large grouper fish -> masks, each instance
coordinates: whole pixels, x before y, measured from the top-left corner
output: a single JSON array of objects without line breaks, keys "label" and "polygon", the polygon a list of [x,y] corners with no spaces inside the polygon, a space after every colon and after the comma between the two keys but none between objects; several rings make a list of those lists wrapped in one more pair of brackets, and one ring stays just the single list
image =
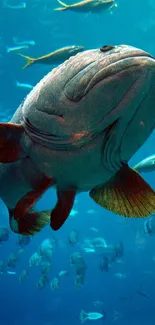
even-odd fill
[{"label": "large grouper fish", "polygon": [[[61,227],[69,215],[77,193],[88,191],[91,198],[101,206],[117,214],[127,217],[146,217],[155,212],[155,192],[143,179],[137,172],[128,166],[128,161],[144,143],[154,129],[155,123],[155,59],[145,51],[126,45],[118,46],[104,46],[99,49],[87,50],[72,57],[46,75],[34,88],[19,107],[9,123],[0,123],[0,196],[8,208],[9,214],[10,226],[13,231],[24,235],[33,234],[40,231],[49,221],[52,229],[57,230]],[[34,206],[38,199],[51,187],[55,187],[57,192],[57,201],[53,211],[51,199],[51,211],[34,211]]]}]

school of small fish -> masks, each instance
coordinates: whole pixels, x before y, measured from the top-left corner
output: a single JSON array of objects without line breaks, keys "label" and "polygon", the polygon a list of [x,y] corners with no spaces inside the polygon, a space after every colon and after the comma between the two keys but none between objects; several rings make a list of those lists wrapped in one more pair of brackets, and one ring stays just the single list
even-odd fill
[{"label": "school of small fish", "polygon": [[[1,245],[7,245],[12,238],[17,248],[15,249],[2,259],[0,259],[0,279],[4,279],[5,275],[12,276],[21,284],[28,283],[33,280],[33,270],[38,270],[38,275],[33,282],[33,286],[40,290],[40,294],[46,288],[52,291],[53,295],[58,294],[61,296],[63,284],[70,282],[75,288],[79,290],[85,287],[87,274],[91,271],[99,270],[103,276],[103,284],[109,273],[115,282],[120,281],[127,283],[131,277],[130,273],[125,271],[126,257],[123,241],[117,242],[109,243],[102,234],[102,230],[92,226],[97,216],[97,211],[91,209],[91,214],[94,216],[89,224],[89,228],[86,235],[82,234],[79,229],[72,228],[63,240],[58,239],[54,236],[46,237],[42,238],[41,242],[36,245],[36,251],[30,252],[30,247],[33,247],[34,236],[25,236],[12,234],[7,227],[0,226],[0,241]],[[79,318],[82,324],[87,320],[97,320],[101,318],[106,319],[107,315],[105,305],[105,298],[103,293],[98,300],[92,300],[92,311],[86,311],[82,309],[79,312]],[[144,287],[143,283],[139,281],[139,285],[135,283],[135,290],[131,296],[124,290],[124,294],[118,293],[118,299],[122,304],[137,296],[141,299],[151,299]],[[139,252],[141,248],[145,249],[146,246],[145,235],[137,229],[134,233],[135,245],[135,249]],[[115,306],[111,317],[113,321],[118,321],[125,318],[123,310],[115,310]],[[65,254],[65,261],[55,269],[55,263],[58,257]],[[141,271],[141,276],[151,276],[152,273],[146,269]],[[71,213],[78,215],[78,202]],[[89,216],[90,210],[85,210],[84,214]],[[25,268],[21,268],[23,256]],[[69,222],[73,224],[72,217]],[[27,251],[30,253],[28,258]],[[151,262],[154,263],[154,257]]]}]

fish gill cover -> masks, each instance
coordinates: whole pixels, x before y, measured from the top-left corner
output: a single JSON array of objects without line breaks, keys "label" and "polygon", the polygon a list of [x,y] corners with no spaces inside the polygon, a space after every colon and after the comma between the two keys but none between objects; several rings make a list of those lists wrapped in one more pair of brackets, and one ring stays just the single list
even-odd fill
[{"label": "fish gill cover", "polygon": [[[0,186],[0,194],[4,187],[3,199],[0,203],[1,214],[0,233],[0,324],[5,325],[33,324],[44,325],[78,324],[92,320],[98,324],[117,325],[131,324],[153,325],[155,321],[154,307],[155,299],[155,292],[154,288],[155,278],[154,268],[155,264],[155,215],[145,219],[129,219],[115,214],[101,207],[88,197],[88,193],[81,193],[76,196],[67,221],[59,231],[53,231],[49,225],[35,235],[27,235],[17,234],[10,229],[8,210],[4,202],[9,190],[10,200],[15,198],[16,174],[12,175],[8,162],[3,173],[3,165],[0,166],[0,173],[5,176]],[[69,0],[65,2],[54,0],[1,0],[0,8],[0,122],[4,123],[10,121],[17,108],[23,101],[34,86],[49,72],[78,52],[82,54],[84,50],[101,49],[101,53],[105,55],[117,45],[126,44],[143,50],[155,57],[155,4],[154,0],[143,1],[139,0],[117,0],[113,1],[99,0],[76,2]],[[155,189],[155,175],[153,165],[154,159],[145,159],[154,155],[154,132],[132,158],[129,162],[131,168],[142,162],[140,168],[143,178],[151,187]],[[57,200],[55,189],[49,189],[37,203],[37,211],[50,210],[55,206]],[[107,131],[107,136],[113,132],[115,123]],[[123,86],[120,79],[119,90]],[[134,139],[128,139],[136,143],[136,135]],[[10,145],[8,156],[12,149]],[[109,98],[114,97],[111,92]],[[2,135],[0,131],[0,145]]]}]

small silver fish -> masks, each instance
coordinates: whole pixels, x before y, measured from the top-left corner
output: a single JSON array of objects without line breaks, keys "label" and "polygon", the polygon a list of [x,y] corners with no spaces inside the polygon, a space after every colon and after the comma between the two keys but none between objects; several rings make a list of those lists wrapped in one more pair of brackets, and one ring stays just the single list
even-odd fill
[{"label": "small silver fish", "polygon": [[84,247],[84,251],[87,253],[95,253],[95,249],[94,248],[90,248]]},{"label": "small silver fish", "polygon": [[4,2],[4,7],[11,9],[25,9],[26,7],[26,2],[21,2],[20,4],[16,5],[12,5],[8,3],[6,2],[8,1]]},{"label": "small silver fish", "polygon": [[150,172],[155,171],[155,155],[151,155],[153,156],[150,156],[142,160],[137,164],[134,166],[134,170],[135,170],[140,173],[143,172]]},{"label": "small silver fish", "polygon": [[17,37],[13,37],[13,40],[14,44],[21,46],[25,45],[29,45],[34,46],[36,44],[34,40],[31,40],[19,41]]},{"label": "small silver fish", "polygon": [[9,53],[15,51],[26,49],[30,48],[29,47],[28,45],[21,45],[23,46],[18,46],[14,47],[16,46],[10,47],[6,47],[6,52]]},{"label": "small silver fish", "polygon": [[15,275],[17,273],[14,271],[7,271],[7,273],[11,275]]},{"label": "small silver fish", "polygon": [[25,83],[21,83],[17,81],[16,82],[16,86],[22,88],[33,89],[34,86],[30,84]]},{"label": "small silver fish", "polygon": [[63,270],[58,273],[59,277],[61,277],[65,275],[68,275],[70,273],[66,270]]},{"label": "small silver fish", "polygon": [[104,317],[104,314],[102,314],[97,312],[93,312],[87,313],[83,310],[81,310],[80,315],[81,324],[82,323],[84,323],[84,321],[89,320],[95,320],[100,319]]}]

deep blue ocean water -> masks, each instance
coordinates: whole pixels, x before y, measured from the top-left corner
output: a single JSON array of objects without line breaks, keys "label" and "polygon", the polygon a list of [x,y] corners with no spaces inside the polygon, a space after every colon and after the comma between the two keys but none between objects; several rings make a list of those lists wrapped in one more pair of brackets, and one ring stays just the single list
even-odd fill
[{"label": "deep blue ocean water", "polygon": [[[108,325],[116,324],[121,325],[154,325],[155,317],[155,237],[144,234],[144,220],[130,220],[113,214],[99,207],[85,194],[78,194],[74,209],[78,212],[74,218],[70,217],[61,229],[57,232],[52,231],[48,225],[40,233],[34,236],[29,244],[24,248],[24,252],[19,253],[20,247],[17,243],[17,235],[11,232],[8,241],[0,245],[0,261],[4,261],[5,265],[4,272],[0,276],[0,325],[77,325],[81,323],[79,317],[81,309],[87,312],[100,312],[105,314],[104,318],[94,321],[99,325],[103,324]],[[87,49],[97,48],[107,44],[117,45],[122,44],[132,45],[145,50],[155,56],[155,1],[133,0],[116,0],[118,7],[113,10],[113,14],[106,12],[98,14],[87,14],[68,12],[58,12],[53,10],[57,5],[57,0],[26,0],[26,9],[11,9],[5,6],[5,0],[1,0],[0,7],[0,121],[8,121],[29,91],[27,88],[18,88],[15,81],[34,85],[48,72],[52,69],[52,66],[36,65],[22,71],[24,60],[14,52],[7,53],[6,47],[15,46],[13,38],[17,38],[22,41],[27,40],[35,40],[36,45],[22,51],[23,54],[35,57],[48,53],[67,45],[82,45]],[[109,245],[116,245],[122,241],[124,249],[124,255],[120,260],[112,264],[108,272],[101,271],[99,266],[103,252],[87,253],[81,248],[85,238],[92,239],[96,237],[103,237]],[[29,260],[33,253],[37,251],[40,244],[46,238],[55,239],[55,250],[51,259],[51,266],[48,276],[48,282],[42,290],[37,287],[37,283],[41,275],[41,270],[39,266],[29,266]],[[84,284],[79,287],[75,285],[75,268],[69,264],[69,256],[75,252],[80,252],[86,264]],[[148,140],[129,162],[131,167],[140,160],[154,153],[155,133]],[[37,204],[40,209],[51,208],[56,202],[55,192],[50,189]],[[70,276],[65,276],[60,279],[60,287],[56,290],[52,290],[49,283],[62,270],[68,270]],[[7,210],[4,204],[0,201],[1,226],[9,227]],[[68,242],[68,237],[74,228],[79,234],[78,243],[71,247]],[[14,269],[7,266],[8,257],[12,253],[17,253],[19,258]],[[155,173],[143,175],[149,184],[155,187]],[[20,282],[19,277],[23,269],[29,270],[26,281]],[[19,5],[20,0],[8,0],[9,5]],[[100,301],[104,304],[98,306],[94,306],[94,301]],[[125,277],[117,277],[118,272]],[[98,232],[93,231],[91,227],[96,228]],[[6,271],[16,272],[11,275]],[[117,313],[117,319],[113,318]],[[89,210],[94,210],[91,214]]]}]

